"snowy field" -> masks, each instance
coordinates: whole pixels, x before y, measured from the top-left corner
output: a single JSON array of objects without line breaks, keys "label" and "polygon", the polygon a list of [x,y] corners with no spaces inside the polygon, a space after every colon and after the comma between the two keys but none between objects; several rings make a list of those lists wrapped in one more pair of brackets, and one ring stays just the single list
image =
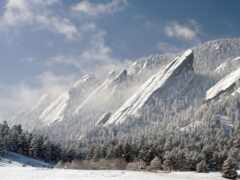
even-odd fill
[{"label": "snowy field", "polygon": [[0,180],[225,180],[222,178],[220,173],[211,173],[205,174],[190,172],[180,172],[168,173],[160,172],[156,173],[144,172],[122,171],[110,171],[76,170],[54,169],[46,168],[43,167],[50,167],[50,165],[46,163],[24,156],[17,154],[13,153],[9,153],[0,159]]},{"label": "snowy field", "polygon": [[219,173],[214,173],[204,174],[188,172],[162,173],[137,172],[125,171],[96,171],[74,170],[52,169],[37,168],[27,167],[0,167],[0,175],[1,175],[0,179],[3,180],[224,180]]}]

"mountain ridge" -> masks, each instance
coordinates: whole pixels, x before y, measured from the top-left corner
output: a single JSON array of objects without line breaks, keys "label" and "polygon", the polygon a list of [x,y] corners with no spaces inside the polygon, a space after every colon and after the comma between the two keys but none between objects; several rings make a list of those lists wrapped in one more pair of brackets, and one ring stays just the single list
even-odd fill
[{"label": "mountain ridge", "polygon": [[[105,124],[115,124],[112,122],[119,122],[123,121],[118,114],[124,110],[124,106],[133,98],[138,91],[143,92],[148,88],[143,85],[153,82],[156,79],[167,78],[169,72],[167,66],[171,67],[177,59],[184,55],[184,53],[179,53],[168,55],[152,55],[135,61],[125,68],[110,73],[107,79],[99,79],[93,76],[86,75],[82,77],[66,92],[60,98],[59,103],[57,99],[49,104],[48,109],[56,103],[56,108],[53,108],[48,114],[47,107],[44,111],[42,118],[35,117],[41,122],[45,122],[47,131],[53,131],[54,136],[58,136],[61,138],[70,137],[70,139],[77,139],[92,129]],[[231,64],[231,60],[235,59],[240,56],[240,38],[233,39],[224,39],[207,42],[193,48],[184,52],[189,55],[192,53],[192,63],[188,69],[194,71],[194,75],[191,80],[191,73],[172,80],[172,89],[180,87],[181,91],[179,97],[172,98],[175,108],[187,113],[188,108],[195,108],[197,111],[205,101],[205,97],[209,89],[214,86],[222,79],[232,72],[239,63],[234,64],[234,68],[227,68],[223,71],[216,72],[217,67],[218,69],[223,64]],[[161,118],[164,119],[166,115],[163,111],[162,107],[169,108],[172,104],[167,105],[165,101],[159,101],[161,93],[156,95],[157,100],[153,101],[156,105],[151,105],[149,109],[153,109],[152,114],[157,113],[157,119]],[[170,97],[172,93],[170,89],[165,91],[163,96]],[[175,111],[171,118],[179,118]],[[150,87],[158,89],[157,83]],[[148,99],[147,95],[143,93],[142,97]],[[133,113],[126,113],[128,117],[137,112]],[[166,71],[159,73],[160,70],[166,68]],[[39,129],[37,125],[32,129]],[[140,111],[149,111],[144,108]],[[191,81],[187,82],[188,76]],[[184,87],[184,83],[188,84]],[[17,121],[14,123],[22,123]]]}]

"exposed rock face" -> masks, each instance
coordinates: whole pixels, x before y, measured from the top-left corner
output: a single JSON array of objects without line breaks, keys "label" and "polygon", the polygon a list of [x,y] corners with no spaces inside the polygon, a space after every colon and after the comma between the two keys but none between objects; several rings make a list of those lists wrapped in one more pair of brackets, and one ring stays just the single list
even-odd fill
[{"label": "exposed rock face", "polygon": [[239,81],[240,77],[240,68],[236,70],[225,77],[218,82],[212,87],[207,91],[206,96],[206,100],[208,101],[213,99],[217,97],[222,93],[226,91],[232,87]]},{"label": "exposed rock face", "polygon": [[236,70],[237,66],[238,68],[240,64],[240,57],[235,57],[237,58],[231,59],[230,60],[223,63],[217,67],[215,71],[217,72],[215,73],[221,73],[221,74],[223,73],[230,72],[234,70]]},{"label": "exposed rock face", "polygon": [[118,74],[114,80],[113,78],[113,83],[121,83],[126,81],[128,76],[127,74],[127,70],[124,70]]},{"label": "exposed rock face", "polygon": [[112,114],[113,113],[108,112],[110,113],[104,113],[99,119],[96,123],[97,126],[102,125],[103,125],[108,121]]},{"label": "exposed rock face", "polygon": [[226,61],[221,64],[216,68],[214,72],[214,76],[219,78],[218,80],[222,79],[224,77],[234,71],[240,67],[240,57],[234,57],[236,58],[231,59],[233,58],[226,59]]},{"label": "exposed rock face", "polygon": [[156,97],[160,99],[161,98],[165,98],[170,99],[174,98],[180,94],[182,89],[184,89],[193,78],[193,54],[192,50],[188,50],[181,56],[176,58],[164,68],[160,70],[157,74],[153,75],[137,92],[116,111],[106,124],[106,125],[123,123],[129,116],[138,116],[141,109],[148,104],[150,104],[152,100]]},{"label": "exposed rock face", "polygon": [[134,83],[132,84],[128,78],[127,70],[123,70],[118,73],[111,73],[109,77],[103,82],[95,88],[80,102],[78,104],[75,109],[72,110],[70,114],[73,116],[69,117],[65,117],[63,121],[59,121],[52,126],[53,129],[58,129],[57,131],[61,133],[61,135],[66,137],[70,135],[74,139],[78,138],[85,134],[95,127],[105,123],[108,119],[111,114],[107,112],[115,112],[129,96],[133,93]]},{"label": "exposed rock face", "polygon": [[32,110],[23,114],[20,115],[16,118],[18,118],[15,123],[20,123],[24,126],[23,127],[28,129],[29,130],[36,128],[41,128],[47,126],[49,126],[54,123],[58,121],[61,121],[68,116],[76,107],[88,94],[97,84],[97,79],[93,76],[87,75],[82,76],[71,88],[57,97],[53,98],[49,95],[44,95],[39,99],[38,104],[34,106]]},{"label": "exposed rock face", "polygon": [[[79,105],[74,112],[75,115],[81,115],[81,113],[83,113],[87,111],[91,111],[93,113],[98,113],[96,112],[97,110],[100,114],[104,111],[108,111],[108,109],[110,109],[114,107],[114,105],[112,107],[111,105],[113,102],[114,97],[115,99],[115,95],[118,95],[122,97],[122,100],[124,100],[124,90],[121,88],[126,86],[127,78],[128,78],[126,69],[122,71],[116,75],[111,74],[109,78],[108,78],[101,84],[89,94],[89,96],[81,103]],[[118,104],[121,103],[115,101],[114,104]]]},{"label": "exposed rock face", "polygon": [[68,93],[64,93],[46,108],[41,114],[39,118],[44,124],[49,125],[55,122],[56,121],[61,121],[64,117],[64,111],[67,106],[67,103],[69,99],[69,95]]},{"label": "exposed rock face", "polygon": [[50,125],[56,122],[57,121],[61,121],[65,118],[69,116],[71,116],[72,113],[76,108],[85,98],[91,91],[93,89],[97,86],[97,79],[93,76],[88,75],[84,75],[81,79],[76,82],[75,83],[71,88],[60,96],[47,107],[42,113],[39,118],[42,122],[45,122],[45,124]]}]

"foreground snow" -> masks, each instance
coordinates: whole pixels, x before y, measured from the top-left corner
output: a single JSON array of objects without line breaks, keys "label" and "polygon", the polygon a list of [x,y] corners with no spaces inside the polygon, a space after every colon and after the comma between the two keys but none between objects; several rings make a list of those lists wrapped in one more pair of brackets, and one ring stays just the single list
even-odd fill
[{"label": "foreground snow", "polygon": [[142,172],[120,171],[97,171],[75,170],[53,169],[46,169],[25,167],[1,167],[0,169],[1,179],[8,180],[146,180],[144,179],[151,180],[224,180],[219,173],[213,173],[205,174],[189,172],[183,172],[165,173],[161,172],[157,173]]},{"label": "foreground snow", "polygon": [[0,158],[0,167],[21,167],[25,166],[36,167],[51,167],[51,165],[47,163],[34,159],[18,154],[10,152],[8,152],[5,156],[1,157]]}]

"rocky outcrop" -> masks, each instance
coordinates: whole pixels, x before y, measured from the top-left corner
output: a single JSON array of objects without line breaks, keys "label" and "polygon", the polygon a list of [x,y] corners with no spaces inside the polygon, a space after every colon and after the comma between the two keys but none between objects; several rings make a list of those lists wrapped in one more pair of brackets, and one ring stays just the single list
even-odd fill
[{"label": "rocky outcrop", "polygon": [[192,80],[193,76],[193,54],[192,50],[187,50],[184,54],[176,58],[164,68],[162,69],[156,74],[149,78],[147,82],[143,84],[141,88],[113,114],[111,118],[107,121],[105,125],[122,123],[130,116],[138,116],[141,109],[148,104],[150,104],[152,99],[157,98],[161,99],[162,98],[172,99],[179,95],[182,89],[187,86],[188,83]]},{"label": "rocky outcrop", "polygon": [[234,71],[240,67],[240,57],[237,57],[233,59],[232,58],[228,59],[223,63],[218,66],[215,70],[215,76],[217,76],[221,77],[221,78]]},{"label": "rocky outcrop", "polygon": [[54,101],[41,113],[40,118],[39,116],[40,121],[47,125],[49,125],[55,122],[56,121],[61,121],[64,117],[64,113],[63,113],[66,107],[67,107],[67,103],[69,99],[69,95],[68,93],[64,93]]},{"label": "rocky outcrop", "polygon": [[121,102],[117,103],[114,99],[116,94],[122,94],[118,96],[120,96],[124,99],[124,89],[121,88],[126,84],[128,78],[127,71],[123,69],[120,73],[116,74],[115,72],[110,74],[110,75],[106,80],[93,90],[85,100],[81,103],[77,107],[74,112],[74,115],[80,115],[85,112],[91,111],[93,113],[105,111],[111,110],[111,104],[118,104]]},{"label": "rocky outcrop", "polygon": [[208,90],[206,94],[206,98],[204,98],[208,101],[213,99],[217,97],[221,94],[225,92],[235,86],[238,81],[239,81],[240,77],[240,68],[236,70],[229,74],[219,81],[212,87]]},{"label": "rocky outcrop", "polygon": [[103,125],[108,121],[112,114],[113,113],[108,112],[110,113],[104,113],[99,119],[96,123],[97,126],[102,125]]},{"label": "rocky outcrop", "polygon": [[115,112],[130,95],[133,91],[132,88],[132,84],[129,84],[128,74],[127,76],[127,70],[123,70],[118,73],[114,72],[110,74],[110,76],[106,79],[99,85],[91,91],[89,93],[83,100],[78,103],[75,109],[72,109],[70,117],[65,116],[64,120],[54,123],[51,129],[55,129],[59,134],[62,138],[69,137],[73,139],[78,139],[84,136],[84,135],[95,127],[104,124],[108,119],[111,114],[107,112]]}]

